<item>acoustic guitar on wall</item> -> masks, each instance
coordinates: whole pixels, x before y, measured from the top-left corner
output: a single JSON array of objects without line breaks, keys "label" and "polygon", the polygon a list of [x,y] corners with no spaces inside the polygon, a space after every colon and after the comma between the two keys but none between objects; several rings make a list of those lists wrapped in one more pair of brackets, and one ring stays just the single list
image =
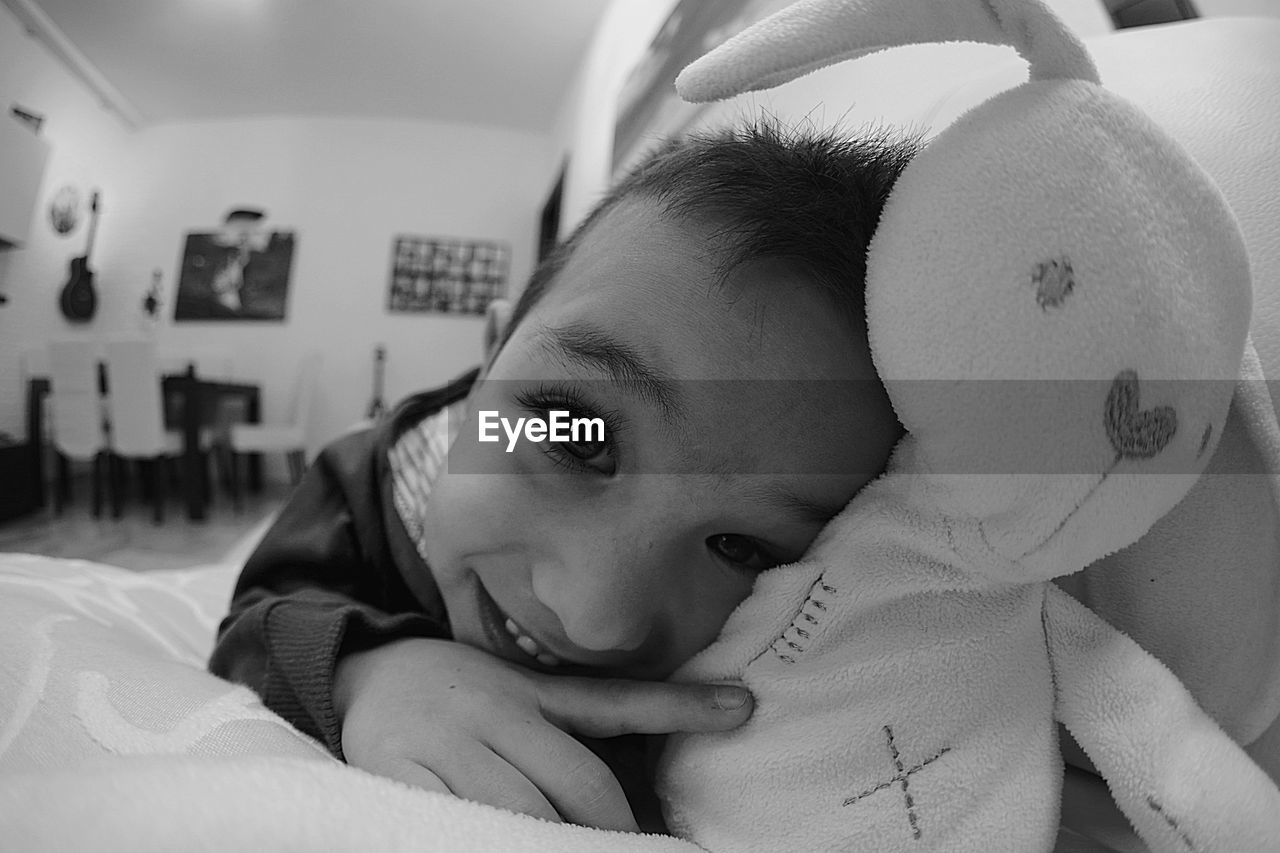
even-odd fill
[{"label": "acoustic guitar on wall", "polygon": [[97,309],[98,298],[94,286],[94,273],[88,264],[96,233],[99,209],[99,194],[96,190],[92,195],[90,205],[91,218],[87,245],[84,255],[71,259],[68,279],[59,296],[59,304],[62,312],[67,319],[73,322],[86,322],[92,319]]},{"label": "acoustic guitar on wall", "polygon": [[387,412],[384,400],[384,378],[386,355],[386,348],[380,344],[374,348],[373,383],[373,391],[371,400],[366,412],[366,417],[370,420],[378,420]]}]

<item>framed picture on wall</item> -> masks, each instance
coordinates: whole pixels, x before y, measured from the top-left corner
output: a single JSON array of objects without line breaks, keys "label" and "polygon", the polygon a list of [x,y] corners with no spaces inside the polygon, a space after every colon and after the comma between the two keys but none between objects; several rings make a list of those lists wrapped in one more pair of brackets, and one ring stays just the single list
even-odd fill
[{"label": "framed picture on wall", "polygon": [[679,0],[640,60],[629,73],[618,96],[612,155],[612,171],[615,176],[629,168],[655,143],[678,133],[687,127],[705,106],[683,102],[675,92],[674,81],[684,67],[750,24],[787,5],[792,0]]},{"label": "framed picture on wall", "polygon": [[286,315],[287,295],[296,239],[293,231],[263,230],[256,227],[257,218],[249,216],[235,217],[240,211],[233,211],[222,229],[212,232],[190,232],[186,236],[175,304],[174,321],[244,320],[283,321]]},{"label": "framed picture on wall", "polygon": [[392,312],[428,312],[483,316],[492,300],[505,296],[510,256],[509,247],[501,242],[407,235],[399,235],[394,238],[387,308]]}]

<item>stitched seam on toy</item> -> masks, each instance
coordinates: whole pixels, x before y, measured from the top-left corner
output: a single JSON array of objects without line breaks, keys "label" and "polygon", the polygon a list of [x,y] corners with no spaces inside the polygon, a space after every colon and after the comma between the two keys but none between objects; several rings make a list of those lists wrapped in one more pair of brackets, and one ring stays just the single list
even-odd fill
[{"label": "stitched seam on toy", "polygon": [[915,800],[909,788],[909,777],[940,758],[950,751],[950,747],[944,747],[930,757],[908,769],[904,765],[894,737],[892,727],[886,724],[882,729],[885,733],[889,750],[896,772],[892,778],[843,801],[842,805],[847,807],[879,791],[901,783],[908,819],[914,840],[920,840],[921,833],[915,807]]},{"label": "stitched seam on toy", "polygon": [[1153,797],[1148,795],[1146,801],[1149,808],[1156,812],[1175,833],[1189,851],[1193,853],[1199,853],[1197,848],[1192,842],[1186,832],[1181,829],[1177,821],[1171,816],[1167,814],[1159,802]]},{"label": "stitched seam on toy", "polygon": [[794,664],[808,648],[819,629],[823,618],[827,611],[829,598],[839,592],[836,588],[825,582],[825,575],[820,575],[810,588],[798,613],[791,623],[767,650],[754,658],[752,664],[771,649],[785,664]]}]

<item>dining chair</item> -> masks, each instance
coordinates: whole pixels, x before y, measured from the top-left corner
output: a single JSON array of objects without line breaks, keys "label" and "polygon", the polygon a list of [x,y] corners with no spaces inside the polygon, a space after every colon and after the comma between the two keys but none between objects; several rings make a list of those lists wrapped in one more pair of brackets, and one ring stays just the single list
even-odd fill
[{"label": "dining chair", "polygon": [[197,375],[206,378],[228,380],[233,378],[234,371],[234,352],[229,348],[217,346],[194,346],[183,344],[156,349],[162,373],[181,373],[194,366]]},{"label": "dining chair", "polygon": [[19,355],[19,363],[21,375],[24,385],[31,377],[46,377],[50,375],[49,351],[47,342],[21,348]]},{"label": "dining chair", "polygon": [[[96,342],[84,340],[50,341],[47,346],[47,363],[50,380],[49,424],[53,448],[66,460],[91,462],[92,510],[94,518],[100,517],[108,464],[108,448],[98,371],[100,348]],[[52,490],[55,512],[61,513],[66,495],[64,482],[57,482]]]},{"label": "dining chair", "polygon": [[282,423],[232,423],[225,434],[225,453],[233,504],[238,511],[241,507],[240,473],[240,458],[243,454],[277,452],[285,453],[289,468],[290,482],[296,485],[301,478],[306,466],[306,439],[313,397],[321,363],[320,353],[310,353],[300,361],[287,418]]},{"label": "dining chair", "polygon": [[[157,347],[157,356],[161,373],[167,375],[184,374],[193,370],[195,377],[232,382],[236,374],[233,353],[229,348],[217,346],[179,346]],[[205,403],[206,411],[202,413],[202,423],[214,434],[224,432],[230,423],[247,420],[247,401],[241,396],[223,395]],[[182,423],[186,399],[180,394],[167,394],[164,399],[166,423],[170,425]]]},{"label": "dining chair", "polygon": [[[52,442],[52,404],[48,392],[39,394],[34,400],[28,398],[28,405],[38,406],[39,412],[33,417],[31,411],[27,412],[28,431],[27,438],[40,456],[38,468],[41,479],[39,494],[44,496],[48,484],[44,482],[44,473],[58,470],[61,466],[58,462],[58,453]],[[43,341],[22,348],[19,354],[19,368],[21,387],[28,388],[33,380],[51,383],[50,360],[48,343]]]},{"label": "dining chair", "polygon": [[[160,369],[153,342],[144,340],[115,340],[105,344],[107,371],[109,430],[108,448],[115,457],[145,461],[150,475],[154,518],[157,523],[163,521],[165,494],[165,461],[179,456],[183,450],[183,439],[179,432],[165,429]],[[120,493],[123,484],[113,475],[113,510],[116,517],[121,515]]]}]

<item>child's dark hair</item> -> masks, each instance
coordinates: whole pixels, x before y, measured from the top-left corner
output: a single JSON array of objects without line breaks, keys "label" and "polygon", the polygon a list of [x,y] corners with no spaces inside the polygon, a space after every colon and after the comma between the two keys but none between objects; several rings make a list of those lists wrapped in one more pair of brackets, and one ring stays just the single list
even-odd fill
[{"label": "child's dark hair", "polygon": [[532,275],[513,312],[508,335],[549,288],[586,233],[608,212],[627,200],[650,200],[668,217],[712,226],[722,277],[743,263],[770,258],[793,264],[831,297],[837,309],[856,322],[863,323],[866,252],[888,195],[902,170],[921,146],[918,139],[877,131],[856,135],[799,128],[786,129],[771,119],[754,123],[672,140],[656,150],[609,191],[567,240],[558,245]]}]

